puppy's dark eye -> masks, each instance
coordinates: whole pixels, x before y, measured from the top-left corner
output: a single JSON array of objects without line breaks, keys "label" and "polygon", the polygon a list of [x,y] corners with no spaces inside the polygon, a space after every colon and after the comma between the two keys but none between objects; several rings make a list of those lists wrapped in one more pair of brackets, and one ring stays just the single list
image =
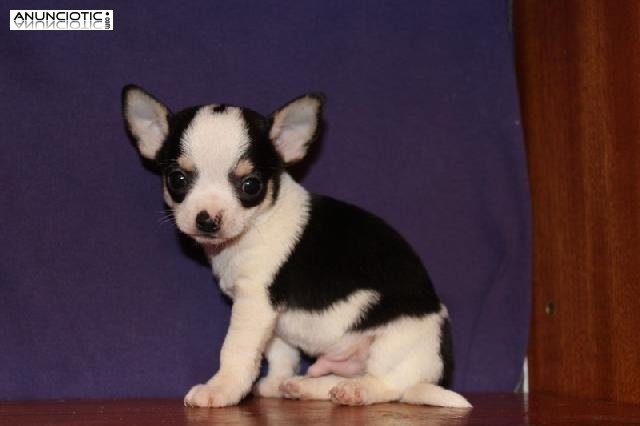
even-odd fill
[{"label": "puppy's dark eye", "polygon": [[169,189],[176,192],[180,192],[184,190],[188,185],[188,179],[184,172],[180,170],[174,170],[168,174],[167,178],[167,182]]},{"label": "puppy's dark eye", "polygon": [[244,179],[241,184],[241,189],[244,194],[251,196],[255,196],[261,191],[262,187],[262,182],[258,177],[251,176]]}]

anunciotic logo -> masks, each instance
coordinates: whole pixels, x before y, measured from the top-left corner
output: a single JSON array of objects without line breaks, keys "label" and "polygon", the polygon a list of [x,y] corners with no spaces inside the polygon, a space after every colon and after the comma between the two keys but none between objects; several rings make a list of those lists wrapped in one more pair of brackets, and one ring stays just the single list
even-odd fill
[{"label": "anunciotic logo", "polygon": [[113,10],[10,10],[10,30],[113,30]]}]

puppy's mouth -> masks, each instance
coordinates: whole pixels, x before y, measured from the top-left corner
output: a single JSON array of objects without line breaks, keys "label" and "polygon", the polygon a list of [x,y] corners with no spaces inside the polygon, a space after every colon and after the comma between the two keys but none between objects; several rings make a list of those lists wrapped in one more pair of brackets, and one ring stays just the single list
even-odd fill
[{"label": "puppy's mouth", "polygon": [[239,232],[232,228],[223,227],[215,232],[205,232],[191,227],[188,229],[183,229],[178,224],[177,229],[183,234],[189,237],[197,243],[204,246],[215,246],[224,247],[241,237],[245,230],[244,228]]},{"label": "puppy's mouth", "polygon": [[193,239],[197,242],[201,244],[214,245],[220,245],[224,243],[230,239],[214,235],[210,235],[199,233],[194,234],[188,233],[187,235]]},{"label": "puppy's mouth", "polygon": [[187,235],[193,239],[198,243],[204,246],[223,248],[231,244],[239,238],[240,238],[241,234],[230,236],[222,236],[215,234],[215,235],[200,233],[187,233]]}]

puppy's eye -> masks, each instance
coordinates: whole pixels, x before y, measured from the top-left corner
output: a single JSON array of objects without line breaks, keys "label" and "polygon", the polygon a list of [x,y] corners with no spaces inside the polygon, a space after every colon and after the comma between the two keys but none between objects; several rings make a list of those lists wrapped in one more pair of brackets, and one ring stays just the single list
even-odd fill
[{"label": "puppy's eye", "polygon": [[243,193],[250,196],[254,196],[258,194],[261,190],[263,185],[261,180],[258,177],[251,176],[244,179],[241,184],[241,189]]},{"label": "puppy's eye", "polygon": [[171,192],[178,193],[184,192],[188,186],[188,177],[183,171],[179,170],[175,170],[170,172],[167,176],[167,184]]}]

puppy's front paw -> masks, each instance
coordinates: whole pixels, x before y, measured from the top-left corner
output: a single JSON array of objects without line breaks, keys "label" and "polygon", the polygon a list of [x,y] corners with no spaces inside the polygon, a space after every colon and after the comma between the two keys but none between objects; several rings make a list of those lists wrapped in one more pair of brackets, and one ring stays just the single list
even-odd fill
[{"label": "puppy's front paw", "polygon": [[237,404],[242,397],[242,393],[232,392],[229,387],[226,388],[220,385],[213,383],[209,384],[202,384],[194,386],[187,394],[184,400],[185,406],[194,407],[222,407]]}]

